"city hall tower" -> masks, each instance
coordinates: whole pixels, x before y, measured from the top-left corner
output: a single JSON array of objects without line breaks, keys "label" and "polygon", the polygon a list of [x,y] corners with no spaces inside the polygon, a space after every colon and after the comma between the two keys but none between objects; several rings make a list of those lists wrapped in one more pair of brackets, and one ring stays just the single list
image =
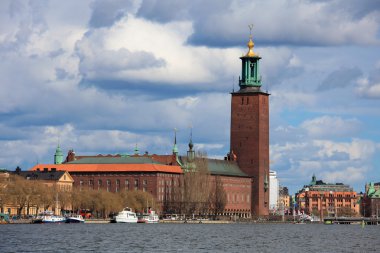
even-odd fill
[{"label": "city hall tower", "polygon": [[240,58],[242,61],[242,72],[239,78],[239,90],[231,92],[231,124],[230,147],[230,154],[235,157],[240,169],[253,178],[252,179],[251,212],[253,217],[269,215],[269,94],[261,90],[261,80],[259,64],[261,57],[253,51],[254,44],[251,34],[248,45],[248,52]]}]

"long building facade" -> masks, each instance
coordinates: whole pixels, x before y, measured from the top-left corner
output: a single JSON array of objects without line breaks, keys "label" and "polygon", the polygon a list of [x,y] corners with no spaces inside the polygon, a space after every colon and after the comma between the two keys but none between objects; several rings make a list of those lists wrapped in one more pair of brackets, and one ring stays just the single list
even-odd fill
[{"label": "long building facade", "polygon": [[[81,156],[76,156],[72,150],[69,152],[64,163],[60,164],[38,164],[30,170],[35,171],[45,170],[52,171],[65,171],[69,172],[74,181],[74,187],[79,190],[105,190],[110,192],[133,191],[141,191],[150,193],[155,199],[157,205],[157,209],[161,214],[170,213],[176,213],[178,208],[177,203],[180,197],[177,193],[180,186],[183,182],[183,175],[185,171],[189,169],[189,156],[179,156],[175,149],[172,155],[141,155],[137,154],[130,156],[113,155]],[[226,160],[206,159],[210,185],[215,185],[216,181],[220,181],[226,196],[226,200],[224,210],[219,210],[218,215],[251,218],[251,178],[239,169],[236,162]],[[214,214],[214,210],[208,210],[205,214],[209,215]],[[190,148],[190,155],[194,152]]]}]

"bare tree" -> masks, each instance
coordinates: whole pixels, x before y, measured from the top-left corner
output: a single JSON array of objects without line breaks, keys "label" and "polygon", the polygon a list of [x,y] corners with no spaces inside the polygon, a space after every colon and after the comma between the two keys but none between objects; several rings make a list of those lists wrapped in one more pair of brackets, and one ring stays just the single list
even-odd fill
[{"label": "bare tree", "polygon": [[21,215],[22,211],[28,203],[31,196],[30,191],[30,182],[18,176],[12,176],[11,175],[9,184],[7,186],[6,191],[6,195],[8,195],[10,201],[13,205],[17,206],[17,215]]},{"label": "bare tree", "polygon": [[213,185],[210,196],[210,202],[212,206],[213,214],[216,219],[217,215],[223,211],[226,205],[227,198],[226,197],[226,193],[220,176],[218,175],[219,176],[215,176],[215,181],[214,179]]},{"label": "bare tree", "polygon": [[205,154],[198,153],[194,161],[195,165],[193,170],[189,170],[184,173],[182,196],[183,208],[186,215],[202,215],[208,212],[209,206],[210,184],[210,174],[208,168],[208,164],[207,159]]},{"label": "bare tree", "polygon": [[127,207],[127,206],[139,212],[141,211],[142,212],[149,207],[152,207],[154,210],[157,207],[153,197],[150,193],[146,192],[138,191],[130,191],[126,192],[122,192],[119,194],[121,198],[122,207]]}]

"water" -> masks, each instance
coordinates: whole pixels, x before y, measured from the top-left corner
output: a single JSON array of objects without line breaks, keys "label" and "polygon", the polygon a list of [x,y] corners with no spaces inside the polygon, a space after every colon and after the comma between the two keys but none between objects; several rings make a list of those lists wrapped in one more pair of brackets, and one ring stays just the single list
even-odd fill
[{"label": "water", "polygon": [[360,225],[334,225],[312,224],[299,225],[289,224],[27,224],[23,225],[0,225],[0,252],[113,252],[303,252],[380,252],[380,226],[367,226],[363,229]]}]

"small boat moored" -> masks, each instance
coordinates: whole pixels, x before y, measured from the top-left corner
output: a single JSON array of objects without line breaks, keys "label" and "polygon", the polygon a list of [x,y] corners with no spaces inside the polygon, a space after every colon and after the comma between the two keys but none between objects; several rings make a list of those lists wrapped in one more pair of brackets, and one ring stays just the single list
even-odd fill
[{"label": "small boat moored", "polygon": [[55,214],[51,211],[45,211],[41,213],[33,220],[33,223],[65,223],[66,219],[65,217],[57,215],[53,215]]},{"label": "small boat moored", "polygon": [[82,216],[83,215],[72,215],[67,217],[66,218],[66,223],[84,223],[85,221]]},{"label": "small boat moored", "polygon": [[147,213],[144,213],[138,214],[138,218],[137,223],[158,223],[159,221],[159,217],[155,212],[149,208]]},{"label": "small boat moored", "polygon": [[137,223],[137,216],[135,212],[133,212],[131,208],[127,207],[120,212],[118,214],[115,218],[115,222],[118,223]]}]

